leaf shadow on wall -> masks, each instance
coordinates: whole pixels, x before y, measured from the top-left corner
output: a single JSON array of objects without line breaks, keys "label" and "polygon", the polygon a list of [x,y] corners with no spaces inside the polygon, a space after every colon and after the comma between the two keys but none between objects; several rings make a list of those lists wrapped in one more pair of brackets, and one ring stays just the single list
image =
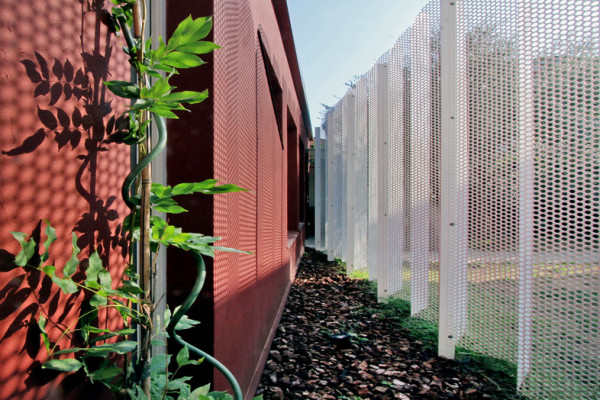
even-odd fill
[{"label": "leaf shadow on wall", "polygon": [[[30,58],[21,60],[27,77],[36,86],[32,94],[37,103],[37,116],[42,127],[23,140],[14,148],[1,150],[1,157],[14,157],[26,154],[33,154],[44,142],[54,141],[59,151],[80,161],[75,177],[75,189],[87,204],[87,211],[82,214],[72,230],[78,233],[77,246],[89,254],[96,250],[106,266],[112,251],[117,251],[125,258],[127,254],[127,241],[121,225],[111,228],[121,217],[115,207],[116,195],[103,199],[97,193],[98,158],[101,153],[108,151],[108,146],[128,128],[128,121],[114,113],[112,101],[106,99],[107,91],[103,82],[109,79],[109,63],[113,49],[113,32],[108,22],[108,12],[104,7],[104,0],[81,1],[81,61],[52,59],[37,51]],[[66,296],[53,285],[51,279],[35,269],[18,267],[14,263],[15,255],[0,248],[0,273],[14,273],[15,268],[21,268],[21,272],[11,279],[0,291],[0,322],[11,320],[8,330],[0,339],[0,344],[19,331],[26,330],[26,341],[18,354],[26,353],[32,361],[27,370],[29,374],[26,384],[28,388],[41,385],[56,377],[55,372],[42,370],[40,362],[36,360],[41,346],[40,331],[36,321],[42,309],[58,330],[64,320],[82,312],[80,292]],[[91,32],[84,26],[86,13],[95,18],[93,48],[85,52],[84,32]],[[39,244],[41,221],[30,235]],[[85,275],[80,271],[81,281]]]}]

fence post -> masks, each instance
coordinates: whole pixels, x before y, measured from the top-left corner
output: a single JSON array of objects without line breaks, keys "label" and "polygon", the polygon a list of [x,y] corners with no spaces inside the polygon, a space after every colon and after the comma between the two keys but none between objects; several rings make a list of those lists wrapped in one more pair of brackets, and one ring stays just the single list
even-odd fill
[{"label": "fence post", "polygon": [[320,128],[315,126],[314,131],[315,161],[315,206],[314,210],[315,214],[315,225],[314,229],[315,233],[315,249],[319,250],[322,248],[321,239],[322,241],[321,230],[322,218],[323,218],[321,210],[322,204],[322,182],[321,184],[322,177],[321,172],[323,168],[322,162],[321,147]]},{"label": "fence post", "polygon": [[334,199],[333,192],[335,180],[335,166],[333,132],[333,113],[331,112],[327,115],[326,124],[326,133],[327,155],[326,166],[327,164],[327,194],[326,198],[327,210],[326,235],[326,244],[328,261],[334,261],[334,237],[335,233],[334,222]]},{"label": "fence post", "polygon": [[346,235],[345,239],[346,243],[346,272],[348,273],[355,270],[355,249],[354,249],[356,226],[356,168],[355,145],[356,123],[356,98],[354,90],[350,90],[344,98],[346,135],[346,139],[347,143],[346,148],[347,153],[346,157],[347,189],[345,194],[346,200]]},{"label": "fence post", "polygon": [[457,190],[458,186],[457,175],[457,135],[464,133],[457,130],[458,107],[457,84],[457,6],[455,0],[440,0],[441,14],[441,166],[441,216],[440,223],[439,320],[438,355],[453,359],[455,355],[453,320],[454,309],[453,282],[457,266],[456,247],[456,231],[458,222],[462,225],[469,221],[457,221]]},{"label": "fence post", "polygon": [[389,241],[389,205],[390,201],[389,178],[389,169],[390,164],[389,155],[389,113],[388,90],[388,64],[382,63],[377,63],[375,68],[377,91],[376,121],[377,127],[377,156],[378,164],[377,168],[378,184],[377,231],[377,277],[378,299],[384,299],[389,296],[389,254],[390,250]]}]

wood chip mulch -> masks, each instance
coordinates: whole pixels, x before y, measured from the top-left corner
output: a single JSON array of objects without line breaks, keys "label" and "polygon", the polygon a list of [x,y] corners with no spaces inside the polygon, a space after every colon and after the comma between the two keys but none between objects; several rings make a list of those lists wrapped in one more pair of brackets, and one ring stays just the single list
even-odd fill
[{"label": "wood chip mulch", "polygon": [[454,361],[439,357],[419,340],[411,339],[409,334],[383,311],[368,281],[347,278],[335,263],[329,262],[323,254],[307,249],[300,266],[266,364],[257,392],[267,399],[501,399],[513,398],[482,372],[464,366]]}]

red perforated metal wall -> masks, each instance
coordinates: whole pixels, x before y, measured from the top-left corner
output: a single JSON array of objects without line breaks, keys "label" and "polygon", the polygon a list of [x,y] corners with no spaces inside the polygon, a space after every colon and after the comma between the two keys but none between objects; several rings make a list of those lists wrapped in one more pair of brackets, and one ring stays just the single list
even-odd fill
[{"label": "red perforated metal wall", "polygon": [[[174,184],[188,179],[187,174],[197,176],[196,163],[204,175],[202,179],[213,176],[223,183],[234,183],[251,191],[214,196],[212,202],[189,204],[190,215],[180,219],[187,229],[223,237],[221,245],[249,251],[253,254],[218,253],[211,268],[205,293],[194,313],[202,318],[205,329],[211,327],[212,331],[192,340],[212,353],[232,371],[239,381],[247,397],[251,397],[259,377],[303,247],[303,232],[288,230],[288,183],[287,134],[288,118],[292,118],[295,126],[295,168],[302,164],[298,152],[300,140],[307,145],[307,134],[299,98],[294,86],[299,80],[297,69],[291,68],[287,58],[292,41],[288,19],[281,29],[282,18],[288,18],[286,4],[274,6],[269,0],[222,0],[214,2],[212,13],[214,17],[214,41],[223,48],[214,52],[211,65],[199,74],[181,77],[186,80],[193,79],[210,88],[211,98],[203,106],[211,108],[209,122],[193,113],[175,122],[170,128],[183,129],[199,118],[206,131],[205,147],[199,157],[192,157],[189,149],[200,145],[204,139],[194,137],[187,141],[176,139],[170,145],[168,172],[170,183]],[[190,283],[170,273],[169,284],[170,301],[178,301]],[[180,6],[169,3],[169,20],[175,21],[189,11],[190,5]],[[215,388],[228,390],[228,385],[220,373],[214,372]],[[304,192],[295,188],[294,206],[296,218],[300,216],[298,194]],[[168,256],[182,262],[183,270],[188,271],[190,262],[175,254]],[[275,86],[281,91],[272,94]],[[294,175],[303,178],[298,170]]]},{"label": "red perforated metal wall", "polygon": [[[106,138],[114,131],[115,117],[123,111],[124,103],[108,92],[102,80],[128,79],[130,67],[126,56],[119,48],[124,44],[110,32],[102,22],[106,11],[104,2],[82,2],[75,0],[24,1],[20,0],[1,0],[0,5],[0,167],[0,364],[0,400],[92,398],[100,398],[101,390],[82,392],[85,388],[81,379],[62,379],[39,369],[47,356],[36,322],[41,314],[48,318],[47,329],[51,342],[60,346],[71,345],[69,335],[61,337],[64,328],[75,324],[81,312],[83,294],[64,295],[52,281],[32,268],[18,268],[13,261],[20,247],[9,232],[20,231],[39,238],[45,227],[41,221],[46,218],[56,230],[57,240],[50,248],[50,262],[61,269],[71,255],[72,232],[77,235],[82,258],[97,250],[114,279],[122,273],[124,263],[120,237],[121,223],[128,210],[120,198],[120,185],[129,171],[130,159],[128,146],[105,143]],[[109,319],[105,327],[117,330],[116,320]]]}]

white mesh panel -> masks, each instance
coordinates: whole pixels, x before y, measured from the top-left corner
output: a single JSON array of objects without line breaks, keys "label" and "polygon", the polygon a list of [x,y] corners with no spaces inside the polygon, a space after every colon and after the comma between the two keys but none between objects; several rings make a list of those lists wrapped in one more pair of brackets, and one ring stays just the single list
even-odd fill
[{"label": "white mesh panel", "polygon": [[354,240],[355,256],[355,269],[363,269],[367,268],[368,262],[368,209],[369,202],[368,198],[369,194],[368,183],[368,147],[367,143],[368,135],[368,78],[365,75],[358,80],[356,87],[356,121],[355,144],[356,190],[355,215],[356,224]]},{"label": "white mesh panel", "polygon": [[390,171],[389,182],[389,210],[390,214],[389,231],[389,258],[388,289],[389,295],[402,297],[408,300],[409,296],[402,296],[401,292],[409,289],[408,285],[404,285],[402,270],[405,259],[405,238],[406,220],[405,215],[406,211],[404,187],[405,165],[404,149],[406,132],[404,115],[405,111],[405,91],[404,72],[405,68],[403,60],[404,56],[402,41],[398,40],[389,54],[389,82],[389,125],[390,158],[389,167]]},{"label": "white mesh panel", "polygon": [[354,237],[356,233],[356,212],[355,208],[356,196],[356,173],[355,150],[355,131],[356,119],[355,112],[356,102],[354,89],[349,89],[342,100],[343,110],[343,120],[344,132],[345,152],[346,158],[345,163],[346,187],[344,192],[342,193],[345,199],[345,213],[344,218],[346,222],[345,227],[344,246],[345,248],[344,255],[348,272],[354,270],[355,258]]},{"label": "white mesh panel", "polygon": [[459,123],[459,131],[469,135],[461,150],[469,166],[469,226],[468,255],[458,263],[468,276],[468,289],[459,292],[459,298],[469,302],[465,334],[459,345],[517,363],[520,390],[533,398],[566,398],[597,399],[600,394],[598,360],[600,355],[598,349],[598,262],[599,159],[600,71],[598,40],[600,3],[593,1],[541,0],[490,2],[463,0],[460,4],[459,41],[467,50],[458,54],[460,64],[465,66],[466,79],[459,79],[459,102],[468,104],[468,119]]},{"label": "white mesh panel", "polygon": [[369,82],[368,99],[368,195],[368,258],[369,280],[377,280],[377,237],[378,231],[377,227],[378,207],[378,175],[377,142],[378,138],[377,125],[377,100],[376,69],[372,68],[368,75]]},{"label": "white mesh panel", "polygon": [[340,223],[341,227],[340,236],[340,247],[338,256],[343,260],[347,260],[347,239],[347,197],[348,179],[347,162],[348,158],[347,149],[347,130],[348,126],[347,121],[347,114],[345,97],[340,100],[338,106],[340,109],[340,134],[341,148],[340,157],[341,187],[339,200],[341,204],[340,213]]},{"label": "white mesh panel", "polygon": [[439,279],[439,215],[440,127],[440,86],[439,3],[430,3],[417,18],[411,29],[410,46],[411,67],[410,106],[410,156],[407,160],[410,164],[410,254],[411,292],[411,314],[437,322],[438,285]]},{"label": "white mesh panel", "polygon": [[343,213],[345,198],[338,194],[343,193],[344,183],[344,165],[342,127],[342,105],[339,101],[335,107],[332,116],[332,124],[333,130],[332,134],[333,154],[333,160],[335,172],[334,175],[334,184],[332,194],[333,214],[333,255],[338,258],[342,258],[343,240]]},{"label": "white mesh panel", "polygon": [[[411,301],[413,315],[438,322],[440,241],[444,233],[444,307],[443,330],[445,353],[452,357],[455,345],[515,363],[520,391],[530,398],[600,399],[599,301],[600,271],[600,0],[460,0],[444,4],[444,24],[452,17],[451,32],[456,24],[457,42],[444,50],[444,67],[441,71],[440,1],[435,0],[425,7],[414,23],[378,61],[388,63],[388,102],[382,105],[376,66],[358,81],[355,90],[354,180],[355,202],[348,211],[347,241],[353,241],[355,266],[368,266],[370,278],[385,284],[389,294]],[[342,112],[339,104],[328,117],[327,127],[331,158],[342,149]],[[378,175],[384,152],[378,155],[382,109],[389,112],[389,175]],[[332,203],[327,228],[328,248],[340,247],[342,226],[341,207]],[[378,202],[390,208],[388,246],[378,246]],[[342,193],[342,156],[331,162],[329,197]],[[454,121],[444,125],[444,142],[452,148],[441,149],[442,102],[441,79],[445,79],[444,113]],[[377,251],[390,251],[387,274],[377,275]],[[389,178],[388,199],[381,199],[380,176]],[[441,169],[448,178],[441,194]],[[445,216],[441,221],[442,200]]]}]

